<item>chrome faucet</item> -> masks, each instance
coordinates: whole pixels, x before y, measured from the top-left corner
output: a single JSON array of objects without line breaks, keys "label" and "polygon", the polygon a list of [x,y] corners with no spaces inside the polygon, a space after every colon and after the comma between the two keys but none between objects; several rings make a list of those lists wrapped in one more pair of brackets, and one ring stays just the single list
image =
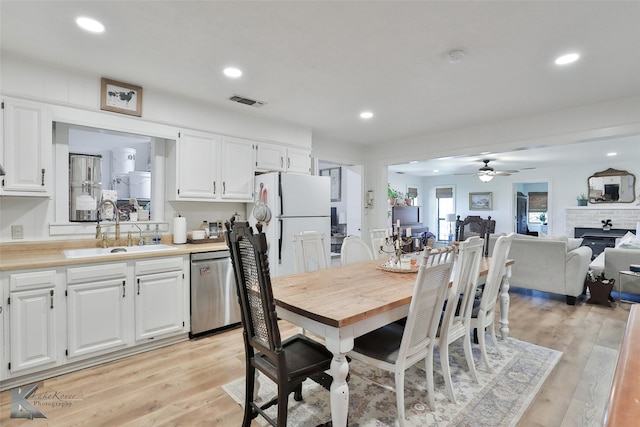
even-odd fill
[{"label": "chrome faucet", "polygon": [[142,235],[142,229],[137,224],[133,223],[132,225],[134,225],[139,230],[140,238],[139,236],[138,246],[143,246],[144,244],[144,239]]},{"label": "chrome faucet", "polygon": [[120,218],[119,211],[116,205],[112,200],[108,199],[104,199],[99,205],[97,209],[98,209],[96,231],[96,239],[101,239],[100,215],[100,211],[103,206],[108,203],[112,205],[114,209],[115,225],[115,239],[117,242],[120,238]]}]

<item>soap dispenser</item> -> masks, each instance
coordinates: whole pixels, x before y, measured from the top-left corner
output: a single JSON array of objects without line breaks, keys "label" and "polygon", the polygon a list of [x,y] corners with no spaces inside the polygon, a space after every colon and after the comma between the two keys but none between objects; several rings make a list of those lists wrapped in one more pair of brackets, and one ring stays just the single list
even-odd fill
[{"label": "soap dispenser", "polygon": [[156,224],[155,227],[154,233],[152,239],[152,243],[155,244],[160,244],[162,241],[162,239],[158,224]]}]

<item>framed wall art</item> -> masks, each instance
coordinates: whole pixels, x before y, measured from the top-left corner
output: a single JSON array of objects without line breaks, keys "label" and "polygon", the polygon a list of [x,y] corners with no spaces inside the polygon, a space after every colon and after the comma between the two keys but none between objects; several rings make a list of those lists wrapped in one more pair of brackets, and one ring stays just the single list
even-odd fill
[{"label": "framed wall art", "polygon": [[492,192],[475,192],[473,193],[469,193],[469,210],[493,210],[492,201]]},{"label": "framed wall art", "polygon": [[101,80],[101,110],[109,111],[136,116],[140,117],[142,108],[142,87],[103,78]]},{"label": "framed wall art", "polygon": [[337,202],[341,201],[341,167],[325,169],[320,170],[320,176],[329,176],[330,178],[331,198],[331,202]]}]

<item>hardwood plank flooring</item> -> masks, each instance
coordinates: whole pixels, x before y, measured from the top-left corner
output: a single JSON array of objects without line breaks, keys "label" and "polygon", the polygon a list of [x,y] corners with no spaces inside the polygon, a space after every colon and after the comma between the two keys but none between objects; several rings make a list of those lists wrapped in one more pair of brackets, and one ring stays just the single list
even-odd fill
[{"label": "hardwood plank flooring", "polygon": [[[242,409],[222,389],[223,385],[244,374],[244,354],[240,328],[174,345],[43,381],[39,385],[38,394],[48,391],[53,394],[41,401],[50,405],[57,402],[68,406],[38,406],[48,418],[29,421],[10,418],[11,391],[0,393],[0,423],[1,427],[28,426],[239,426],[242,420]],[[629,312],[629,304],[610,308],[587,304],[581,299],[575,307],[566,305],[564,298],[534,291],[513,290],[510,308],[510,337],[562,351],[563,356],[520,421],[519,426],[599,426],[608,394],[619,348]],[[282,323],[283,337],[297,332],[297,327]],[[57,392],[60,398],[52,397]]]}]

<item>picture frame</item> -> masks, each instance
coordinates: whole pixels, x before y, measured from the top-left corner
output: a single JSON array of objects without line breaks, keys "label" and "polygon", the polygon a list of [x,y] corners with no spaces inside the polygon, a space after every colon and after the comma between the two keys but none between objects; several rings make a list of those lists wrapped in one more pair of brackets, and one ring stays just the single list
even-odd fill
[{"label": "picture frame", "polygon": [[115,112],[140,117],[142,110],[142,87],[109,79],[101,78],[101,110]]},{"label": "picture frame", "polygon": [[341,167],[332,168],[324,169],[320,170],[320,176],[329,176],[330,178],[331,198],[331,202],[337,202],[341,201],[341,170]]},{"label": "picture frame", "polygon": [[492,201],[492,192],[469,192],[469,210],[493,210]]}]

